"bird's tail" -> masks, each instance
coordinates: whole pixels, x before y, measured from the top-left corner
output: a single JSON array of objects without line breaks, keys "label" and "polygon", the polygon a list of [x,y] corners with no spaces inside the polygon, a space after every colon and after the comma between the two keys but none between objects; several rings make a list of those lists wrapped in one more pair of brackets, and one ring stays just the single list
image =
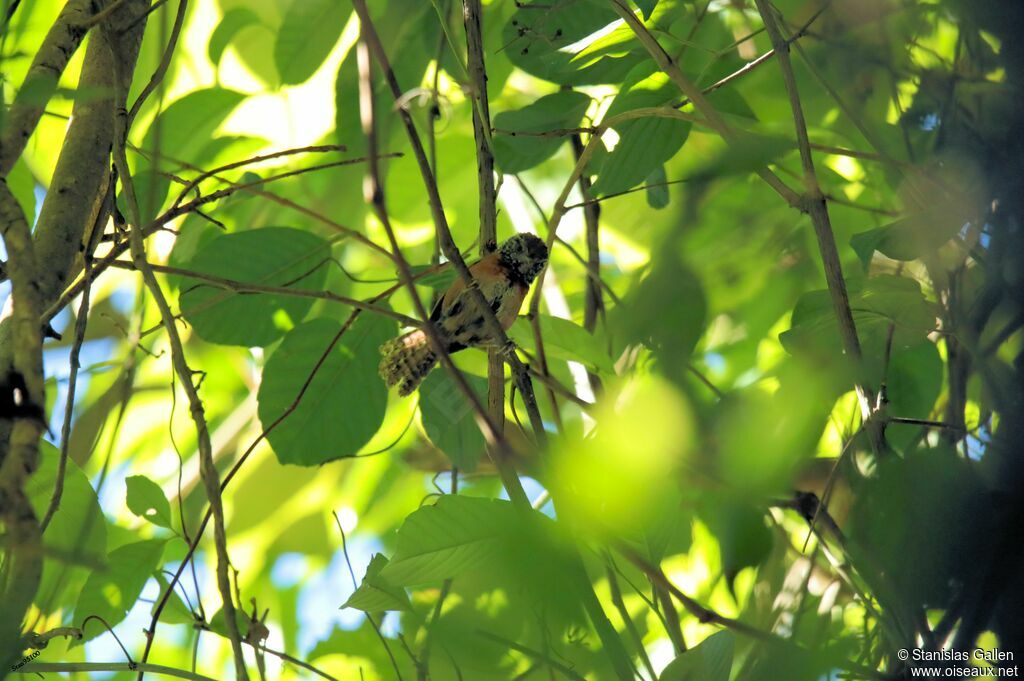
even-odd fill
[{"label": "bird's tail", "polygon": [[380,351],[382,357],[379,367],[379,373],[389,387],[398,386],[399,395],[404,396],[411,394],[431,370],[437,361],[438,357],[431,347],[428,339],[422,330],[416,330],[405,334],[382,345]]}]

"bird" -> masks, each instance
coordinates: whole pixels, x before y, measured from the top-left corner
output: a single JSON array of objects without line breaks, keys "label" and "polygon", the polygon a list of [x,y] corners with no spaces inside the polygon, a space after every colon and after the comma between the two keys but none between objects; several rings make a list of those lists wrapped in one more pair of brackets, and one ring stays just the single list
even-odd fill
[{"label": "bird", "polygon": [[[533,234],[519,233],[506,240],[493,252],[469,267],[469,271],[478,285],[480,291],[504,330],[512,326],[532,283],[544,268],[548,258],[548,249],[544,241]],[[455,280],[433,308],[429,318],[436,328],[445,351],[450,354],[467,348],[494,345],[496,340],[488,334],[483,315],[471,297],[460,277]],[[398,385],[398,394],[405,397],[414,391],[437,363],[438,357],[424,331],[418,328],[380,345],[379,374],[389,388]]]}]

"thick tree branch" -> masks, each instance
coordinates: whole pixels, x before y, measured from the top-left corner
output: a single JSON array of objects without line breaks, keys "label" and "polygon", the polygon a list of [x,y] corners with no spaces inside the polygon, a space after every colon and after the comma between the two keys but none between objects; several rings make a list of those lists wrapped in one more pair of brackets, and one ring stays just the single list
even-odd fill
[{"label": "thick tree branch", "polygon": [[41,532],[38,520],[25,491],[25,484],[38,465],[39,439],[45,427],[43,408],[45,404],[41,328],[38,322],[41,298],[38,280],[38,263],[28,224],[20,206],[4,180],[0,179],[0,232],[8,255],[7,268],[11,283],[12,315],[10,319],[12,367],[0,376],[0,387],[10,395],[4,395],[23,413],[0,415],[8,429],[9,440],[0,445],[0,518],[5,526],[9,548],[5,564],[6,578],[0,598],[0,668],[6,670],[20,658],[22,622],[36,594],[42,572]]},{"label": "thick tree branch", "polygon": [[0,177],[6,177],[22,153],[30,137],[35,130],[48,102],[56,90],[61,76],[86,34],[93,11],[94,0],[70,0],[64,7],[48,32],[35,56],[24,81],[5,115],[4,126],[0,140]]}]

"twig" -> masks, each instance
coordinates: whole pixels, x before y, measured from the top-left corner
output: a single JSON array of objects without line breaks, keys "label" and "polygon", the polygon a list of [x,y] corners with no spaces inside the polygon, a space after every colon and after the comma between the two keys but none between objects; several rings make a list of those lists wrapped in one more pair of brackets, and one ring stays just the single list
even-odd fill
[{"label": "twig", "polygon": [[[361,314],[361,309],[353,311],[317,360],[293,400],[274,421],[269,424],[250,444],[223,478],[220,489],[222,493],[258,446],[297,409],[314,379],[336,345]],[[212,509],[208,507],[196,533],[182,561],[178,567],[168,586],[154,608],[148,631],[147,643],[142,660],[146,660],[152,645],[153,637],[160,616],[168,601],[174,586],[180,579],[186,566],[190,563],[205,530],[212,516]],[[401,288],[401,285],[395,285],[379,294],[371,302],[375,302],[385,299]],[[416,275],[420,277],[431,274],[434,270],[427,270]]]},{"label": "twig", "polygon": [[[329,291],[298,289],[281,286],[273,286],[240,281],[182,268],[148,263],[149,267],[155,272],[186,277],[206,282],[229,291],[245,294],[263,293],[302,298],[308,298],[332,301],[366,311],[370,311],[396,320],[404,325],[419,328],[423,322],[385,307],[369,302],[333,293]],[[115,268],[129,270],[138,270],[136,263],[117,260],[110,264]]]},{"label": "twig", "polygon": [[82,298],[75,324],[74,336],[69,358],[69,374],[65,404],[65,411],[61,429],[60,452],[54,490],[47,510],[40,525],[41,532],[45,532],[54,514],[59,508],[63,491],[69,449],[71,424],[75,401],[78,374],[80,367],[80,352],[84,339],[89,311],[91,290],[90,285],[91,276],[90,265],[91,256],[85,253],[84,276],[85,285],[83,289]]},{"label": "twig", "polygon": [[86,673],[103,672],[119,672],[132,671],[147,672],[165,676],[187,679],[193,681],[218,681],[215,679],[188,671],[163,665],[144,663],[84,662],[31,662],[15,671],[22,674],[67,673],[82,672]]},{"label": "twig", "polygon": [[[396,659],[378,625],[370,613],[366,612],[365,614],[376,634],[380,640],[393,666],[398,681],[402,681],[402,676]],[[358,589],[358,585],[347,549],[347,539],[341,522],[336,512],[332,510],[332,514],[335,520],[341,536],[343,555],[353,586],[353,590]]]},{"label": "twig", "polygon": [[[488,443],[497,448],[495,459],[496,467],[512,501],[522,507],[528,506],[528,499],[514,470],[505,456],[511,449],[502,433],[493,422],[488,411],[454,364],[415,289],[410,268],[403,255],[391,225],[375,156],[376,130],[370,74],[370,50],[374,53],[391,86],[397,100],[401,93],[389,64],[381,58],[384,53],[363,0],[354,0],[354,6],[361,22],[362,40],[358,46],[360,81],[361,118],[370,153],[367,178],[364,187],[367,202],[371,204],[388,237],[400,279],[409,292],[416,311],[424,321],[422,328],[440,360],[476,413]],[[451,238],[422,145],[408,113],[402,109],[398,111],[405,122],[425,179],[433,188],[430,199],[443,251],[453,264],[468,281],[467,288],[484,301],[476,283],[472,278]],[[479,309],[491,312],[489,306],[482,302]]]},{"label": "twig", "polygon": [[133,104],[127,115],[127,128],[129,129],[137,116],[146,100],[163,81],[181,33],[188,4],[188,0],[180,0],[172,29],[160,61],[150,79]]},{"label": "twig", "polygon": [[339,145],[315,145],[298,148],[294,148],[256,156],[226,164],[210,170],[204,171],[187,183],[171,207],[176,208],[183,200],[186,195],[205,180],[213,178],[222,173],[239,168],[279,158],[306,153],[317,153],[342,152],[346,151],[346,147]]},{"label": "twig", "polygon": [[196,428],[201,473],[214,520],[214,540],[217,557],[217,581],[227,628],[235,662],[237,681],[248,681],[241,643],[241,635],[238,629],[228,573],[229,562],[222,501],[220,493],[219,477],[212,455],[212,447],[203,404],[192,379],[193,372],[187,363],[182,342],[172,313],[158,281],[146,258],[141,213],[125,151],[129,120],[125,105],[127,96],[124,75],[119,73],[115,77],[117,88],[117,109],[115,114],[114,159],[125,196],[131,222],[129,237],[132,260],[141,273],[159,311],[165,327],[171,352],[171,361],[188,399],[190,412]]},{"label": "twig", "polygon": [[827,284],[845,353],[849,356],[858,372],[857,389],[861,411],[874,451],[879,454],[887,450],[882,424],[872,417],[876,408],[874,392],[865,377],[860,343],[850,307],[846,286],[826,203],[816,176],[807,128],[789,55],[790,43],[782,34],[767,0],[755,0],[770,39],[775,50],[792,111],[801,161],[803,167],[805,195],[802,203],[811,218],[823,264]]},{"label": "twig", "polygon": [[517,642],[478,628],[475,632],[478,636],[489,639],[506,647],[517,651],[524,654],[533,659],[543,662],[573,681],[586,681],[585,677],[546,654],[523,645]]},{"label": "twig", "polygon": [[[486,332],[503,348],[513,347],[468,269],[453,239],[441,202],[439,192],[421,141],[410,114],[402,108],[398,110],[408,136],[426,188],[435,228],[440,239],[441,250],[454,267],[465,285],[468,294],[484,320]],[[392,94],[396,101],[401,98],[402,92],[369,14],[365,0],[354,0],[353,5],[360,20],[367,46],[380,66]],[[532,387],[524,365],[513,352],[507,352],[507,359],[518,387],[522,393],[535,435],[542,443],[546,442],[546,436]],[[517,503],[528,503],[525,493],[510,492],[510,498],[518,499]],[[517,479],[507,481],[522,489]]]}]

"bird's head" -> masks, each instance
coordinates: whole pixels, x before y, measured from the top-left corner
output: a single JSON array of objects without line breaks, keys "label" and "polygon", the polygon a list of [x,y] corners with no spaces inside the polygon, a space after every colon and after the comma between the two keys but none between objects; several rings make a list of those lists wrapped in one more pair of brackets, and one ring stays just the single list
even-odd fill
[{"label": "bird's head", "polygon": [[533,234],[525,233],[519,233],[505,241],[498,247],[499,257],[502,263],[519,278],[520,278],[529,286],[547,263],[548,250],[544,241]]}]

